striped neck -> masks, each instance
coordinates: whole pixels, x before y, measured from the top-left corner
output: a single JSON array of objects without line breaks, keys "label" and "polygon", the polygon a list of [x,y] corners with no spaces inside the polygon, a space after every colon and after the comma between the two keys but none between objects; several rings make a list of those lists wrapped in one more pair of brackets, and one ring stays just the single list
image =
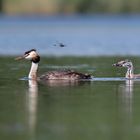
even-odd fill
[{"label": "striped neck", "polygon": [[126,76],[125,77],[129,79],[132,78],[134,78],[133,69],[133,65],[127,69]]}]

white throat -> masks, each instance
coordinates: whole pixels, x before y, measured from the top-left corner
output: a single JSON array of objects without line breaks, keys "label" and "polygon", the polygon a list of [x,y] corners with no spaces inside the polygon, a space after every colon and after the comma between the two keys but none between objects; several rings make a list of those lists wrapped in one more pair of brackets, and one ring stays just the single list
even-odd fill
[{"label": "white throat", "polygon": [[38,63],[36,63],[32,62],[30,71],[28,77],[29,79],[33,79],[36,80],[37,78],[37,73],[38,67]]}]

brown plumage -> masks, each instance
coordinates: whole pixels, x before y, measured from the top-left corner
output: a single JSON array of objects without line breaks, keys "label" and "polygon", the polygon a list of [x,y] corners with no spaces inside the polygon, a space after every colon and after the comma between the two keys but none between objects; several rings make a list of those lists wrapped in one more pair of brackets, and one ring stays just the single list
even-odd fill
[{"label": "brown plumage", "polygon": [[38,54],[35,49],[32,49],[32,50],[25,52],[23,56],[16,58],[16,60],[23,59],[31,60],[32,63],[28,78],[31,79],[42,80],[46,81],[45,80],[70,80],[91,79],[91,75],[87,74],[80,73],[72,70],[67,70],[55,71],[51,71],[44,74],[39,77],[37,77],[38,64],[40,60],[40,56]]},{"label": "brown plumage", "polygon": [[91,75],[87,74],[85,74],[73,71],[74,70],[64,70],[62,71],[52,71],[48,72],[41,76],[40,77],[41,80],[54,79],[60,79],[58,80],[63,79],[64,81],[64,79],[68,80],[72,80],[85,79],[91,79]]}]

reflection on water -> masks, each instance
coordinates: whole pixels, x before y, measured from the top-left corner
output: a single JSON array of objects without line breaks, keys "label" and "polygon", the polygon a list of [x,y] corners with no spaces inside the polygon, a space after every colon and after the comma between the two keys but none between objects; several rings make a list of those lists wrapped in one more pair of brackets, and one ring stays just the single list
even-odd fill
[{"label": "reflection on water", "polygon": [[134,81],[132,80],[126,80],[126,86],[124,94],[124,101],[125,99],[124,103],[125,101],[127,108],[126,106],[126,111],[131,113],[132,115],[132,105],[133,101],[132,103],[133,97],[133,87]]},{"label": "reflection on water", "polygon": [[38,98],[37,100],[38,96],[38,85],[37,81],[33,80],[28,80],[29,84],[29,89],[26,95],[26,106],[27,108],[28,114],[27,118],[28,117],[29,133],[32,139],[36,138],[35,137],[36,128],[37,114],[37,104]]},{"label": "reflection on water", "polygon": [[[139,131],[140,125],[139,121],[140,115],[140,108],[139,110],[140,102],[140,79],[132,80],[128,80],[125,78],[118,78],[123,76],[123,69],[117,70],[111,66],[113,59],[121,59],[112,57],[106,58],[75,58],[71,57],[68,59],[56,58],[58,59],[47,58],[41,59],[42,66],[39,70],[39,73],[46,71],[46,61],[52,63],[52,65],[58,65],[60,61],[63,66],[80,64],[84,63],[89,65],[89,67],[82,67],[77,69],[82,72],[86,72],[90,66],[94,68],[94,77],[89,81],[69,82],[71,81],[48,81],[44,83],[38,82],[24,78],[20,79],[28,74],[28,68],[30,68],[30,63],[24,64],[25,62],[21,63],[13,61],[11,58],[1,58],[0,65],[1,63],[0,78],[0,139],[5,140],[44,140],[48,139],[53,140],[69,140],[73,139],[88,140],[94,139],[99,140],[103,139],[108,140],[116,139],[125,140],[138,139],[140,135]],[[136,63],[139,62],[139,57],[137,58],[133,57]],[[136,64],[138,70],[140,66]]]},{"label": "reflection on water", "polygon": [[134,81],[132,80],[127,80],[126,79],[125,84],[121,85],[120,88],[121,92],[120,90],[119,93],[121,100],[123,112],[127,113],[127,116],[131,116],[132,114],[132,107],[133,93],[133,87]]},{"label": "reflection on water", "polygon": [[74,86],[78,86],[83,85],[87,83],[90,83],[92,81],[88,80],[86,81],[82,80],[84,81],[80,80],[82,81],[76,80],[47,80],[45,81],[40,81],[40,83],[46,86],[52,87],[56,87],[69,86],[67,87]]},{"label": "reflection on water", "polygon": [[119,132],[123,134],[120,135],[122,135],[122,139],[128,139],[128,133],[130,133],[132,125],[134,124],[132,124],[133,120],[133,93],[134,95],[133,90],[133,86],[134,82],[135,81],[126,79],[125,83],[120,85],[119,88],[118,95],[119,93],[119,115],[121,122],[121,126]]}]

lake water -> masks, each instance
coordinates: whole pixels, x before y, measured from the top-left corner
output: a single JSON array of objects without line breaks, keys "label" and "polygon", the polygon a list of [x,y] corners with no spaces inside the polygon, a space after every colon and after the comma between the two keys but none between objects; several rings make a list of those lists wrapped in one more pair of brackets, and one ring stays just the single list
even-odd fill
[{"label": "lake water", "polygon": [[[105,16],[97,15],[92,16],[62,16],[46,17],[30,16],[28,17],[24,16],[20,17],[16,17],[0,16],[0,54],[6,55],[10,55],[19,54],[31,48],[36,48],[41,54],[46,56],[55,55],[59,56],[68,55],[82,56],[88,55],[92,56],[105,55],[140,55],[140,53],[138,50],[140,46],[140,38],[139,40],[140,32],[140,16],[138,15],[111,16],[103,15]],[[67,46],[62,48],[61,48],[56,44],[63,43]]]},{"label": "lake water", "polygon": [[[116,139],[129,140],[133,139],[138,140],[140,136],[140,108],[139,110],[140,102],[140,80],[128,80],[118,77],[124,77],[126,70],[112,67],[112,61],[113,63],[120,59],[125,59],[118,57],[55,57],[42,58],[41,61],[39,71],[39,75],[44,72],[50,70],[56,70],[62,68],[70,68],[78,71],[92,73],[96,77],[88,81],[75,82],[55,81],[49,81],[45,84],[26,80],[30,67],[30,63],[25,61],[15,61],[13,57],[1,57],[0,61],[1,66],[0,73],[0,139],[9,140],[47,140],[45,139],[58,140],[89,140],[94,139],[99,140],[103,139],[108,140]],[[130,58],[135,62],[136,69],[135,72],[138,73],[140,68],[139,63],[140,57],[134,57]]]},{"label": "lake water", "polygon": [[[49,17],[13,17],[1,16],[0,21],[0,106],[0,139],[5,140],[44,140],[48,139],[53,140],[108,140],[139,140],[140,136],[140,80],[126,80],[124,77],[126,69],[112,67],[112,64],[122,59],[131,59],[135,68],[135,73],[140,73],[140,56],[135,56],[140,54],[139,50],[140,40],[140,16],[137,15],[133,16],[95,16]],[[93,74],[94,78],[88,81],[73,82],[61,81],[49,81],[45,84],[27,80],[27,76],[30,68],[30,62],[24,61],[15,61],[14,58],[19,55],[32,48],[36,48],[42,57],[39,66],[39,75],[49,70],[68,69],[73,69],[80,72]],[[59,43],[64,43],[67,47],[59,47]],[[118,55],[128,55],[126,56],[122,56],[118,57]]]}]

